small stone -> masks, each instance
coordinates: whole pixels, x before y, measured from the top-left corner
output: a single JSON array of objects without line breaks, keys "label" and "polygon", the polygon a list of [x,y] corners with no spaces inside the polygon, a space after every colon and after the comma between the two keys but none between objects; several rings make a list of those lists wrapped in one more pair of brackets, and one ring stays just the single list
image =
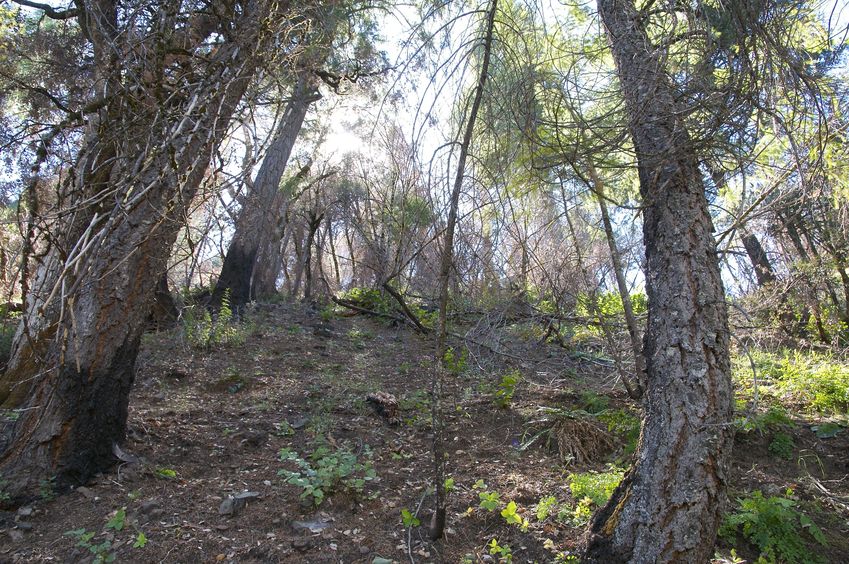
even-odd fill
[{"label": "small stone", "polygon": [[159,509],[158,503],[154,501],[146,501],[140,506],[139,512],[143,514],[148,515]]},{"label": "small stone", "polygon": [[23,506],[18,509],[17,514],[18,516],[23,517],[28,517],[32,515],[33,513],[33,508],[30,506]]},{"label": "small stone", "polygon": [[16,529],[12,529],[8,531],[8,533],[11,538],[13,542],[19,542],[23,540],[24,538],[24,533],[21,531]]},{"label": "small stone", "polygon": [[96,497],[95,496],[94,492],[90,489],[84,486],[80,486],[76,488],[77,492],[87,499],[93,499]]},{"label": "small stone", "polygon": [[370,547],[365,545],[363,545],[358,547],[360,554],[365,555],[369,554],[371,551]]},{"label": "small stone", "polygon": [[21,521],[17,523],[17,527],[21,530],[25,531],[29,531],[33,529],[33,525],[31,522]]},{"label": "small stone", "polygon": [[292,541],[293,548],[302,552],[306,551],[310,548],[312,543],[310,539],[306,538],[297,538]]}]

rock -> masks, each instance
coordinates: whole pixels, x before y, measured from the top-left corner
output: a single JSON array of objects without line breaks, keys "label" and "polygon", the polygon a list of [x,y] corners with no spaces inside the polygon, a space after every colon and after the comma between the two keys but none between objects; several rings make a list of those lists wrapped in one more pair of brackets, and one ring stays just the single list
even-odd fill
[{"label": "rock", "polygon": [[296,418],[291,422],[290,421],[290,426],[294,429],[300,429],[306,426],[309,421],[309,416],[300,416]]},{"label": "rock", "polygon": [[334,336],[334,334],[330,327],[325,325],[319,325],[314,328],[313,332],[315,336],[326,338],[330,338]]},{"label": "rock", "polygon": [[248,501],[259,497],[259,492],[242,492],[233,496],[229,496],[219,505],[219,514],[235,516],[244,509]]},{"label": "rock", "polygon": [[25,521],[21,521],[17,523],[18,530],[19,529],[23,531],[29,531],[33,529],[33,524],[30,522]]},{"label": "rock", "polygon": [[21,531],[17,529],[12,529],[8,531],[8,533],[11,538],[13,542],[19,542],[23,540],[24,538],[24,533]]},{"label": "rock", "polygon": [[30,506],[23,506],[18,509],[17,514],[20,517],[28,517],[32,515],[33,513],[33,508]]},{"label": "rock", "polygon": [[368,546],[363,545],[358,547],[360,554],[365,555],[370,554],[371,550],[369,546]]},{"label": "rock", "polygon": [[296,530],[308,530],[313,533],[318,533],[326,529],[330,526],[330,522],[320,519],[316,519],[311,521],[292,521],[292,527]]},{"label": "rock", "polygon": [[304,552],[310,549],[312,544],[311,540],[307,538],[297,538],[292,541],[292,547],[299,551]]},{"label": "rock", "polygon": [[92,490],[84,486],[78,486],[75,491],[77,492],[87,499],[94,499],[96,496]]}]

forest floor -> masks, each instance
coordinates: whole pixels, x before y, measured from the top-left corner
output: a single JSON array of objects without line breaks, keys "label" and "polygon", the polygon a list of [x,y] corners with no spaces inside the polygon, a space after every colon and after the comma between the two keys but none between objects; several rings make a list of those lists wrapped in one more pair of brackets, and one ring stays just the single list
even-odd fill
[{"label": "forest floor", "polygon": [[[475,350],[445,382],[448,524],[443,541],[429,543],[426,528],[433,497],[427,494],[432,472],[429,393],[434,351],[431,338],[363,316],[324,319],[315,311],[289,303],[258,306],[244,344],[201,351],[188,347],[180,329],[146,334],[131,398],[128,439],[123,447],[127,461],[83,487],[57,497],[45,482],[41,499],[14,512],[0,513],[0,562],[317,562],[506,562],[508,550],[514,562],[568,562],[593,505],[574,484],[602,486],[628,464],[637,411],[615,382],[613,365],[589,350],[580,354],[513,335],[510,356]],[[828,546],[806,545],[826,562],[849,562],[849,431],[822,439],[810,428],[819,421],[798,419],[786,431],[794,446],[790,456],[773,448],[776,439],[764,430],[738,434],[730,477],[731,501],[759,488],[767,496],[784,496],[789,487],[795,504],[822,529]],[[376,414],[365,397],[380,391],[397,397],[401,423],[394,426]],[[741,534],[735,543],[739,557],[751,559],[756,553]],[[718,543],[717,553],[730,554],[728,540]],[[513,385],[508,377],[514,369],[522,375]],[[542,430],[535,445],[522,446]],[[248,491],[243,500],[228,498]],[[545,405],[565,411],[544,411]]]}]

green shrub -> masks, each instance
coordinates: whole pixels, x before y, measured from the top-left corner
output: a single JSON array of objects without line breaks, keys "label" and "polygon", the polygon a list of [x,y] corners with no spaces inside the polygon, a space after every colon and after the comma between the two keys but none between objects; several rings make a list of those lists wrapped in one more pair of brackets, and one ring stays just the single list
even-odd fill
[{"label": "green shrub", "polygon": [[376,479],[376,474],[371,461],[371,452],[367,444],[363,448],[364,460],[360,460],[356,454],[346,447],[334,449],[325,444],[320,444],[306,459],[290,448],[282,448],[279,454],[281,461],[293,461],[299,470],[280,469],[277,474],[286,477],[286,482],[302,489],[300,497],[311,502],[318,507],[328,495],[336,491],[343,490],[357,494],[362,493],[367,482]]},{"label": "green shrub", "polygon": [[521,374],[517,369],[509,372],[502,377],[494,394],[494,404],[500,408],[506,408],[510,406],[514,395],[517,384],[521,381]]},{"label": "green shrub", "polygon": [[786,460],[790,460],[792,457],[795,450],[795,444],[792,436],[785,433],[779,432],[774,437],[768,448],[769,452],[777,456]]},{"label": "green shrub", "polygon": [[[767,563],[786,562],[805,564],[813,564],[825,561],[808,548],[805,537],[824,546],[827,542],[822,532],[810,518],[796,509],[796,501],[790,498],[793,490],[787,490],[787,497],[773,497],[765,498],[760,491],[753,491],[750,496],[738,500],[739,507],[737,511],[726,516],[719,535],[728,540],[733,541],[742,526],[742,534],[760,550],[759,562]],[[803,538],[801,528],[806,534]]]},{"label": "green shrub", "polygon": [[593,503],[600,506],[607,502],[615,489],[621,481],[624,475],[624,469],[611,465],[607,472],[572,473],[569,477],[570,485],[570,489],[574,497],[579,500],[587,497],[591,499]]},{"label": "green shrub", "polygon": [[[759,382],[764,392],[823,413],[849,413],[849,364],[836,359],[830,354],[796,351],[788,351],[778,354],[752,350],[751,354],[757,370]],[[751,386],[752,377],[748,359],[739,357],[735,361],[735,376],[743,388]]]},{"label": "green shrub", "polygon": [[228,288],[224,293],[218,313],[213,317],[207,309],[197,305],[186,308],[183,314],[183,323],[184,333],[187,341],[193,348],[202,349],[209,349],[218,345],[240,345],[244,343],[248,332],[247,328],[236,323],[230,305],[230,292]]},{"label": "green shrub", "polygon": [[626,455],[635,452],[639,438],[641,429],[641,422],[637,415],[626,409],[607,409],[597,414],[596,417],[607,425],[608,431],[618,434],[624,439],[625,443],[624,451]]}]

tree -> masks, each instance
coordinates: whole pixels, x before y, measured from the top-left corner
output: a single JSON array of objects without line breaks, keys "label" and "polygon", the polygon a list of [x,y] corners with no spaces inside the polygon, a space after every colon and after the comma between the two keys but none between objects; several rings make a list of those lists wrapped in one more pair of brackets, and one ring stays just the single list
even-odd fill
[{"label": "tree", "polygon": [[[14,343],[8,371],[0,381],[0,403],[5,408],[27,407],[11,428],[5,430],[0,451],[0,470],[15,494],[30,491],[39,480],[54,476],[59,487],[80,482],[113,463],[113,446],[124,438],[129,397],[140,338],[157,283],[162,275],[184,211],[206,171],[208,160],[229,127],[230,120],[258,67],[272,62],[275,41],[285,46],[290,12],[287,1],[257,0],[222,2],[211,12],[204,3],[169,2],[131,7],[111,0],[92,0],[60,14],[45,10],[47,17],[75,17],[92,50],[94,74],[89,98],[65,118],[82,132],[73,167],[65,172],[48,232],[29,242],[35,273],[25,289],[25,316]],[[35,190],[40,178],[34,174],[27,192],[31,215],[39,212]],[[50,151],[49,138],[39,148],[41,165]]]},{"label": "tree", "polygon": [[727,463],[732,443],[732,396],[726,304],[712,232],[713,228],[699,165],[699,157],[683,122],[671,80],[666,73],[665,50],[650,39],[643,16],[630,0],[599,0],[598,7],[615,61],[637,159],[644,210],[644,239],[646,250],[646,280],[649,308],[645,345],[647,385],[643,428],[635,463],[609,501],[594,518],[588,531],[583,562],[705,562],[710,559],[723,506]]}]

